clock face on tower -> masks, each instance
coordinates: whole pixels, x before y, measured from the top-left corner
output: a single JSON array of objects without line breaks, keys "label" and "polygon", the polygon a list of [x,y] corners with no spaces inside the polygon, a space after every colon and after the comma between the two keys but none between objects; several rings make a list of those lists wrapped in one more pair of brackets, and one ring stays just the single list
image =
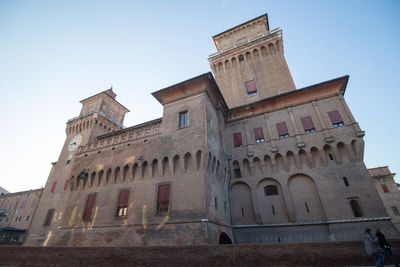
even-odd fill
[{"label": "clock face on tower", "polygon": [[79,147],[80,144],[82,140],[82,136],[81,135],[77,135],[73,137],[68,146],[68,150],[70,151],[74,151],[77,147]]}]

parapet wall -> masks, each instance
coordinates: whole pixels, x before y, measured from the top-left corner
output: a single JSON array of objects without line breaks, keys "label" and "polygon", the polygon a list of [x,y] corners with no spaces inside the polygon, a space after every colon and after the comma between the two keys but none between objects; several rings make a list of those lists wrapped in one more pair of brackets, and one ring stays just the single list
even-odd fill
[{"label": "parapet wall", "polygon": [[[64,247],[17,247],[5,246],[0,248],[0,262],[2,266],[119,266],[239,266],[357,266],[374,265],[374,259],[366,255],[362,241],[345,242],[308,243],[296,244],[262,244],[240,245],[195,246],[131,247],[86,247],[82,248]],[[400,240],[389,240],[394,248],[400,247]],[[395,253],[399,251],[394,249]]]}]

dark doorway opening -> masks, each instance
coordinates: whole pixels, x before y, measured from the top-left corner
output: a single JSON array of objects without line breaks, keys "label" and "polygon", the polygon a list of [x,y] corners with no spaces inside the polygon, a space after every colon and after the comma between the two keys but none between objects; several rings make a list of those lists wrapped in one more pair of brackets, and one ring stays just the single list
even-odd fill
[{"label": "dark doorway opening", "polygon": [[222,232],[219,239],[219,244],[232,244],[232,242],[228,235],[224,232]]}]

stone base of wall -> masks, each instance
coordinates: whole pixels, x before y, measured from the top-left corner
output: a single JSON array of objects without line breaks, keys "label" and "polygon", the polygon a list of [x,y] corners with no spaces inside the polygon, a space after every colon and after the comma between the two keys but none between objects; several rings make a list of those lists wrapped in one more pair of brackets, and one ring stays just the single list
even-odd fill
[{"label": "stone base of wall", "polygon": [[[31,247],[4,246],[0,248],[0,266],[119,266],[242,266],[363,266],[367,265],[374,266],[374,259],[366,255],[362,241],[346,242],[307,243],[295,244],[278,244],[274,245],[268,244],[228,245],[204,246],[188,246],[128,247]],[[400,246],[400,239],[388,241],[393,245],[393,251],[398,254]],[[386,264],[392,263],[389,259]]]},{"label": "stone base of wall", "polygon": [[234,237],[237,244],[269,243],[296,243],[319,242],[350,241],[358,240],[362,239],[365,228],[369,228],[373,231],[377,228],[381,229],[388,239],[400,239],[400,234],[396,227],[392,224],[390,220],[382,220],[362,219],[358,221],[348,222],[344,221],[340,222],[328,222],[300,225],[302,224],[272,225],[261,225],[237,226],[233,228]]}]

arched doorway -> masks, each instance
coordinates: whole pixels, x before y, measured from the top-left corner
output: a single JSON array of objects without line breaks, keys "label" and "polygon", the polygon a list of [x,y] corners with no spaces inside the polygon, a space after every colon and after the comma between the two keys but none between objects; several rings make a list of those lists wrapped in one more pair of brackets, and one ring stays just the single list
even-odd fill
[{"label": "arched doorway", "polygon": [[228,235],[224,232],[223,231],[220,235],[219,242],[219,244],[232,244],[232,242]]}]

